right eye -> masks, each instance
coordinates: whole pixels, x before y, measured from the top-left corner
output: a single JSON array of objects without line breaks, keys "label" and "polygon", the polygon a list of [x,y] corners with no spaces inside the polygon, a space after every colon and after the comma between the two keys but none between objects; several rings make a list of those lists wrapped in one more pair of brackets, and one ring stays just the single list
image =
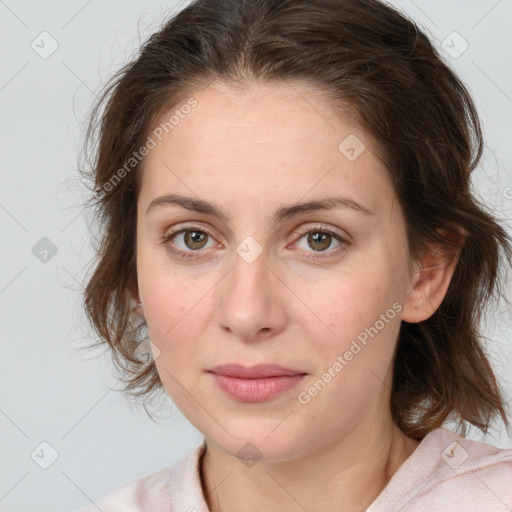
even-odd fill
[{"label": "right eye", "polygon": [[[192,253],[201,251],[204,247],[205,249],[208,237],[213,237],[205,230],[196,226],[186,226],[185,228],[166,234],[163,238],[161,243],[167,245],[168,250],[172,253],[182,257],[197,257]],[[184,246],[180,248],[173,240],[181,241]]]}]

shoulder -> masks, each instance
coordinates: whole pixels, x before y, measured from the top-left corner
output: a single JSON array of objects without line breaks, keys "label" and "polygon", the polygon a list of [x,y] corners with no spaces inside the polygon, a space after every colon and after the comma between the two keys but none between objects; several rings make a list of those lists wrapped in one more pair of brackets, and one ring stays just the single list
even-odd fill
[{"label": "shoulder", "polygon": [[410,509],[406,506],[403,511],[414,510],[423,503],[428,504],[431,511],[445,511],[452,510],[477,511],[486,510],[486,512],[508,510],[512,510],[512,449],[502,449],[488,443],[475,441],[460,437],[457,433],[441,427],[432,433],[423,455],[430,460],[431,470],[428,478],[414,489],[410,501]]},{"label": "shoulder", "polygon": [[97,512],[99,508],[103,512],[141,512],[147,510],[151,510],[151,506],[159,506],[158,510],[168,512],[172,509],[161,508],[163,504],[169,501],[164,498],[169,495],[169,485],[175,468],[171,467],[159,471],[126,484],[112,491],[89,505],[72,512]]},{"label": "shoulder", "polygon": [[[124,485],[86,506],[72,512],[98,512],[98,508],[103,512],[147,512],[157,510],[161,512],[170,512],[177,509],[173,507],[173,502],[182,498],[189,493],[194,494],[197,490],[197,463],[204,447],[200,445],[175,465],[158,471]],[[192,486],[185,484],[192,482]]]},{"label": "shoulder", "polygon": [[512,449],[502,449],[487,443],[467,439],[448,429],[441,427],[430,432],[395,474],[381,494],[367,512],[388,512],[398,510],[402,512],[480,512],[494,512],[512,510]]}]

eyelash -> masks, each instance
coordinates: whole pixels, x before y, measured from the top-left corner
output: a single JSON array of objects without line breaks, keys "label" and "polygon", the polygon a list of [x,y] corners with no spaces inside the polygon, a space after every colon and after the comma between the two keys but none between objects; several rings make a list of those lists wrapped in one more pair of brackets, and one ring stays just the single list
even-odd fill
[{"label": "eyelash", "polygon": [[[321,226],[316,226],[312,228],[307,228],[298,232],[299,236],[298,240],[302,239],[305,235],[312,234],[326,234],[331,236],[342,244],[336,249],[329,251],[318,251],[317,254],[306,256],[307,259],[323,259],[335,256],[344,251],[350,244],[350,242],[337,233],[333,231],[326,229]],[[176,236],[188,231],[194,231],[205,234],[213,238],[213,235],[204,228],[192,225],[188,225],[178,230],[163,236],[160,243],[164,245],[167,244],[167,248],[171,253],[184,258],[195,258],[194,253],[201,252],[201,250],[191,251],[185,251],[175,248],[169,242]],[[322,256],[318,255],[326,252],[328,252],[329,256]]]}]

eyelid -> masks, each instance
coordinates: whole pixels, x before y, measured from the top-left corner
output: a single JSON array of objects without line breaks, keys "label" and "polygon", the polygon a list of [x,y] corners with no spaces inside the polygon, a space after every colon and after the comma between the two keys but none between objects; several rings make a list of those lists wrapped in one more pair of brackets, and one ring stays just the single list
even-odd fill
[{"label": "eyelid", "polygon": [[197,223],[185,223],[181,224],[178,224],[178,227],[174,226],[171,230],[166,230],[161,239],[167,239],[176,235],[184,231],[198,231],[203,232],[214,238],[216,237],[212,234],[212,230]]},{"label": "eyelid", "polygon": [[318,230],[320,232],[325,232],[336,235],[341,238],[344,242],[349,243],[351,242],[351,238],[349,234],[336,228],[325,226],[319,223],[316,223],[312,226],[307,226],[299,228],[296,234],[301,236],[308,233],[312,231]]}]

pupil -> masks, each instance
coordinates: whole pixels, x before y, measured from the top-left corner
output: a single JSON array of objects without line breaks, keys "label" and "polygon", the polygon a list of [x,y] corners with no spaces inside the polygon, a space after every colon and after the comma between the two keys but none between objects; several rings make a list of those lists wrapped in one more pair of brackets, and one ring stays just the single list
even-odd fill
[{"label": "pupil", "polygon": [[322,243],[323,241],[323,245],[320,249],[324,249],[329,246],[329,242],[325,243],[325,239],[329,240],[330,235],[329,235],[325,233],[316,233],[312,235],[310,235],[310,241],[312,240],[314,244]]},{"label": "pupil", "polygon": [[187,238],[191,240],[192,245],[197,244],[199,243],[201,248],[201,238],[204,238],[204,234],[199,232],[194,231],[191,231],[187,233]]}]

